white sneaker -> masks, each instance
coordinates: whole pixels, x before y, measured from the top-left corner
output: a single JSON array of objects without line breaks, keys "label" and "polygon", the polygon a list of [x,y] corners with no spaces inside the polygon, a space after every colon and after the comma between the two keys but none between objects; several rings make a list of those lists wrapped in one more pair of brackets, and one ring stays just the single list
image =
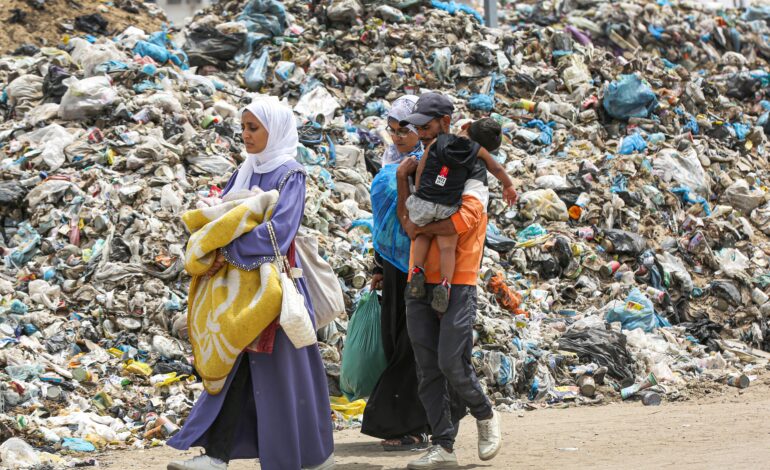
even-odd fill
[{"label": "white sneaker", "polygon": [[334,470],[336,466],[333,452],[326,461],[319,465],[311,467],[303,467],[303,470]]},{"label": "white sneaker", "polygon": [[478,452],[479,458],[483,461],[487,461],[492,459],[497,455],[501,448],[501,436],[499,419],[499,415],[494,409],[492,418],[485,420],[477,420],[478,444]]},{"label": "white sneaker", "polygon": [[218,459],[210,457],[206,455],[201,455],[185,461],[176,461],[172,462],[167,465],[167,470],[227,470],[228,464]]},{"label": "white sneaker", "polygon": [[428,449],[427,453],[418,459],[409,463],[407,467],[410,470],[418,470],[441,469],[453,467],[458,467],[458,462],[455,453],[451,453],[447,451],[439,445],[435,445]]}]

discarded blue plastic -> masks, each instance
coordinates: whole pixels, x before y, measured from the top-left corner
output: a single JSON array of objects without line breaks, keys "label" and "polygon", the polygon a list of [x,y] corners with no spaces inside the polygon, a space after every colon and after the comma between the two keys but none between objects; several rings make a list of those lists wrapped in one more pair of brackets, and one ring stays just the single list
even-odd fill
[{"label": "discarded blue plastic", "polygon": [[638,133],[634,133],[623,138],[619,147],[618,153],[622,155],[627,155],[631,154],[635,152],[641,152],[647,149],[647,144],[642,135]]},{"label": "discarded blue plastic", "polygon": [[351,229],[359,227],[363,227],[367,228],[370,232],[373,231],[373,227],[374,223],[373,221],[373,217],[370,217],[362,219],[358,219],[352,222],[350,227]]},{"label": "discarded blue plastic", "polygon": [[469,97],[468,102],[470,109],[486,112],[490,112],[494,109],[495,103],[495,88],[497,85],[505,83],[506,79],[502,74],[492,73],[491,76],[492,79],[489,91],[485,94],[475,94]]},{"label": "discarded blue plastic", "polygon": [[18,299],[14,299],[10,305],[10,313],[19,315],[23,315],[27,314],[28,310],[28,306]]},{"label": "discarded blue plastic", "polygon": [[621,174],[617,174],[613,179],[612,184],[610,191],[612,193],[618,193],[627,191],[627,177]]},{"label": "discarded blue plastic", "polygon": [[497,382],[499,386],[504,386],[511,382],[512,378],[512,365],[511,361],[509,357],[500,353],[500,368],[497,374]]},{"label": "discarded blue plastic", "polygon": [[234,58],[234,60],[239,66],[244,67],[249,64],[253,57],[254,51],[258,50],[258,46],[270,40],[271,36],[270,35],[257,32],[248,32],[243,45],[241,49]]},{"label": "discarded blue plastic", "polygon": [[134,47],[133,52],[143,57],[149,57],[161,64],[168,62],[169,58],[169,52],[165,47],[145,41],[138,41]]},{"label": "discarded blue plastic", "polygon": [[603,106],[606,112],[614,118],[626,120],[632,117],[646,118],[657,108],[658,104],[657,98],[655,94],[648,84],[635,74],[621,75],[620,79],[612,82],[606,86],[603,101]]},{"label": "discarded blue plastic", "polygon": [[553,138],[553,128],[556,124],[554,123],[545,124],[542,120],[537,119],[527,122],[524,126],[528,128],[538,128],[541,132],[539,139],[538,139],[541,144],[546,145],[551,145]]},{"label": "discarded blue plastic", "polygon": [[246,24],[249,31],[267,34],[271,36],[280,36],[287,27],[286,12],[284,6],[279,2],[275,0],[250,0],[244,7],[240,15],[238,16],[238,20]]},{"label": "discarded blue plastic", "polygon": [[150,80],[145,80],[135,85],[131,88],[137,93],[143,93],[149,90],[161,90],[163,89],[162,85]]},{"label": "discarded blue plastic", "polygon": [[111,60],[112,61],[105,62],[96,66],[94,69],[95,72],[101,74],[108,74],[113,72],[124,71],[129,70],[129,65],[121,61]]},{"label": "discarded blue plastic", "polygon": [[398,196],[396,176],[398,164],[391,164],[383,167],[375,177],[372,182],[370,194],[374,221],[372,233],[374,249],[385,259],[402,272],[407,273],[409,266],[409,258],[411,241],[401,226],[397,213],[397,204]]},{"label": "discarded blue plastic", "polygon": [[651,24],[648,25],[648,30],[652,36],[656,39],[660,40],[662,36],[662,33],[666,30],[662,27],[661,27]]},{"label": "discarded blue plastic", "polygon": [[454,1],[444,2],[436,0],[432,0],[431,5],[435,8],[440,9],[449,13],[453,15],[459,11],[469,14],[473,16],[478,20],[480,24],[484,25],[484,19],[482,15],[478,12],[472,8],[467,5],[455,3]]},{"label": "discarded blue plastic", "polygon": [[665,319],[655,313],[653,302],[644,295],[638,288],[634,288],[627,297],[624,305],[610,310],[605,317],[605,321],[609,323],[620,322],[623,330],[632,330],[640,328],[646,332],[650,332],[655,329],[661,327],[671,327],[670,323]]},{"label": "discarded blue plastic", "polygon": [[385,104],[382,100],[370,101],[372,102],[367,103],[364,113],[367,116],[379,116],[381,117],[386,115],[388,111]]},{"label": "discarded blue plastic", "polygon": [[539,224],[532,224],[527,227],[523,229],[516,234],[516,238],[519,242],[523,242],[548,234],[547,230]]},{"label": "discarded blue plastic", "polygon": [[699,125],[696,119],[691,115],[690,115],[687,122],[683,127],[683,131],[689,131],[694,135],[698,135],[700,130]]},{"label": "discarded blue plastic", "polygon": [[288,80],[294,71],[296,67],[295,63],[287,62],[282,62],[277,65],[274,71],[275,75],[281,80],[284,81]]},{"label": "discarded blue plastic", "polygon": [[157,68],[155,65],[151,64],[145,64],[142,69],[142,73],[143,73],[150,76],[154,76],[157,72]]},{"label": "discarded blue plastic", "polygon": [[653,133],[648,136],[647,141],[649,145],[656,145],[662,143],[666,141],[666,137],[664,133]]},{"label": "discarded blue plastic", "polygon": [[740,141],[744,141],[750,131],[750,126],[742,123],[731,123],[732,126],[735,131],[737,139]]},{"label": "discarded blue plastic", "polygon": [[62,441],[62,448],[76,452],[94,452],[96,449],[92,443],[81,438],[64,438]]},{"label": "discarded blue plastic", "polygon": [[711,215],[711,211],[710,206],[706,199],[702,196],[696,194],[689,188],[685,186],[675,188],[671,189],[671,192],[678,195],[682,198],[683,202],[690,204],[701,204],[703,208],[706,215],[709,216]]},{"label": "discarded blue plastic", "polygon": [[170,298],[164,303],[164,308],[169,311],[178,311],[182,309],[182,303],[180,299],[176,294],[172,292]]},{"label": "discarded blue plastic", "polygon": [[741,18],[745,21],[765,20],[770,19],[770,6],[765,5],[761,6],[754,6],[747,8]]},{"label": "discarded blue plastic", "polygon": [[474,94],[468,102],[469,108],[473,110],[488,112],[492,111],[494,107],[494,100],[491,96],[484,94]]},{"label": "discarded blue plastic", "polygon": [[257,90],[265,84],[267,73],[269,55],[268,54],[268,48],[264,48],[260,57],[254,60],[244,73],[244,83],[252,90]]},{"label": "discarded blue plastic", "polygon": [[668,69],[672,69],[677,67],[680,65],[675,63],[674,63],[665,58],[661,58],[661,60],[666,68]]},{"label": "discarded blue plastic", "polygon": [[5,257],[5,261],[6,267],[11,267],[20,268],[30,260],[34,255],[41,241],[41,237],[28,221],[20,224],[15,237],[19,240],[14,248]]}]

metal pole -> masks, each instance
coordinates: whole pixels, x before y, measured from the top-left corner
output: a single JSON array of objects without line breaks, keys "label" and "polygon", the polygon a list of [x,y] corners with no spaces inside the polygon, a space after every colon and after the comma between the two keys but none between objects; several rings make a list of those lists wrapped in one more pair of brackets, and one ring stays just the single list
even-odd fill
[{"label": "metal pole", "polygon": [[498,27],[498,23],[497,0],[484,0],[484,17],[486,26],[494,28]]}]

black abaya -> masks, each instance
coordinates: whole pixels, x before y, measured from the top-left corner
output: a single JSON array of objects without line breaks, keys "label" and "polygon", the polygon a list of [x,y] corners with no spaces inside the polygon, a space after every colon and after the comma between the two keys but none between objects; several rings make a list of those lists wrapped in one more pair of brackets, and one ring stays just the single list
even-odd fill
[{"label": "black abaya", "polygon": [[407,330],[406,321],[405,293],[407,282],[407,274],[400,271],[386,260],[382,260],[383,277],[381,325],[384,349],[388,364],[371,394],[364,413],[362,432],[367,435],[383,439],[398,439],[406,435],[417,436],[429,432],[426,415],[418,395],[418,383],[415,358]]}]

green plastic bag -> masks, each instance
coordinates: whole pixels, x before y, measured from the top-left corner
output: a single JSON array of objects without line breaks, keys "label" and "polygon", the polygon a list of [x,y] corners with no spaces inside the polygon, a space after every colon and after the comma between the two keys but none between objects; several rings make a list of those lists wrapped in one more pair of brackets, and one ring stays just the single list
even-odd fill
[{"label": "green plastic bag", "polygon": [[381,318],[381,309],[376,292],[369,292],[360,299],[355,312],[349,323],[347,339],[342,354],[342,361],[340,381],[340,388],[344,395],[351,401],[369,396],[387,364],[382,342],[380,316]]}]

